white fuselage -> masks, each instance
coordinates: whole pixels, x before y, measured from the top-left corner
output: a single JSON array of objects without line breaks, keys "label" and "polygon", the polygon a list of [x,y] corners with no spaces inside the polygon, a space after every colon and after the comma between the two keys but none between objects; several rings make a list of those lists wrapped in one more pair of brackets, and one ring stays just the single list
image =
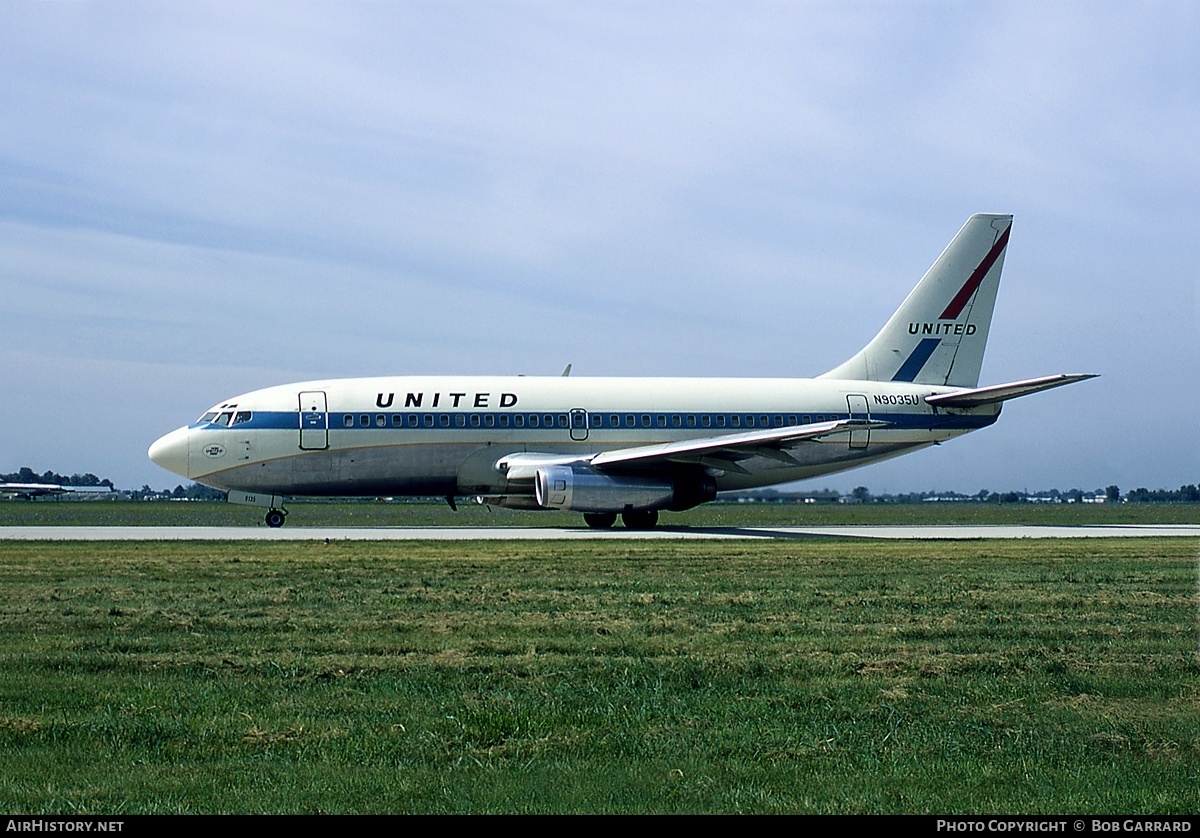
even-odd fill
[{"label": "white fuselage", "polygon": [[999,404],[967,409],[937,409],[925,403],[924,397],[958,388],[913,383],[816,379],[739,379],[536,377],[438,377],[434,376],[326,380],[272,387],[234,397],[212,408],[203,419],[160,439],[150,454],[169,469],[213,488],[288,496],[478,495],[497,498],[532,492],[529,484],[514,485],[499,464],[512,454],[542,454],[586,457],[601,452],[843,419],[861,419],[885,425],[833,435],[792,447],[785,458],[764,449],[762,455],[739,459],[735,468],[706,467],[718,490],[741,489],[798,480],[860,466],[958,436],[996,421]]}]

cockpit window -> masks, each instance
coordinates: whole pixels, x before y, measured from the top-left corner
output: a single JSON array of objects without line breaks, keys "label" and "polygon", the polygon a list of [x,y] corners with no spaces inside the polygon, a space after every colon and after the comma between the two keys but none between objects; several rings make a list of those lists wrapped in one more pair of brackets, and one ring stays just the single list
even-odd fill
[{"label": "cockpit window", "polygon": [[251,421],[252,416],[252,411],[238,411],[234,416],[231,424],[235,425]]},{"label": "cockpit window", "polygon": [[216,419],[213,424],[224,426],[228,426],[232,417],[232,412],[222,412]]},{"label": "cockpit window", "polygon": [[214,411],[205,413],[198,421],[199,423],[204,424],[210,422],[217,416],[217,412]]}]

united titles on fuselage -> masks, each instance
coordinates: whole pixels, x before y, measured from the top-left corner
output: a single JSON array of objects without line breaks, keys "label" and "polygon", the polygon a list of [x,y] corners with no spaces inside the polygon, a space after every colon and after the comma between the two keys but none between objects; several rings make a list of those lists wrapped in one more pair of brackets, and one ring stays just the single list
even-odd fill
[{"label": "united titles on fuselage", "polygon": [[[478,409],[503,408],[512,408],[519,402],[515,393],[476,393],[456,392],[446,393],[436,392],[429,394],[431,398],[426,402],[426,392],[407,392],[405,398],[403,408],[442,407],[456,408],[469,407]],[[382,409],[391,408],[395,401],[395,392],[377,394],[376,406]]]}]

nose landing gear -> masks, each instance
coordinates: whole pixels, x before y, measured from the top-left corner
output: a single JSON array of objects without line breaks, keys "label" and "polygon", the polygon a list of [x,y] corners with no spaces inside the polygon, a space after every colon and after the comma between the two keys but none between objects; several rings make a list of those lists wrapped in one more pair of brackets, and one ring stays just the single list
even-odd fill
[{"label": "nose landing gear", "polygon": [[286,514],[286,510],[272,508],[266,513],[265,520],[266,525],[271,528],[278,528],[282,527],[285,521]]}]

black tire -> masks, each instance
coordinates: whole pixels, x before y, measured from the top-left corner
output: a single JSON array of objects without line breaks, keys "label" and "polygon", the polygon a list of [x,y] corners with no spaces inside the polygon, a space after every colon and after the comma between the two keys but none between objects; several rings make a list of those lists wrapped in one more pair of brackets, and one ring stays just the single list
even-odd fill
[{"label": "black tire", "polygon": [[658,521],[658,514],[657,510],[639,510],[635,511],[629,511],[622,513],[622,519],[624,524],[627,529],[638,530],[648,530],[654,528]]},{"label": "black tire", "polygon": [[280,510],[272,509],[265,515],[265,522],[268,527],[273,528],[279,528],[283,526],[285,518],[285,513]]},{"label": "black tire", "polygon": [[598,529],[606,529],[610,528],[615,524],[617,517],[617,513],[584,513],[583,517],[586,524],[589,528]]}]

